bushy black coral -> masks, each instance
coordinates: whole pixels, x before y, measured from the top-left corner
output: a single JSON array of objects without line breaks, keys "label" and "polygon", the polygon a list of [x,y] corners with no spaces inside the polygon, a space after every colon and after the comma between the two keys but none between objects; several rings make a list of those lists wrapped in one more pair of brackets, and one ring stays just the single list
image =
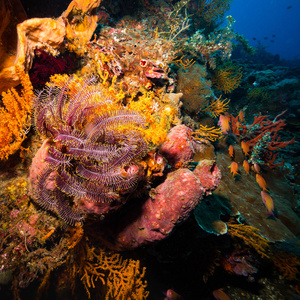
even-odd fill
[{"label": "bushy black coral", "polygon": [[[135,161],[146,153],[147,145],[140,130],[145,127],[145,121],[137,112],[131,111],[114,103],[112,99],[103,99],[103,93],[96,87],[92,85],[93,79],[87,80],[79,87],[75,79],[70,78],[59,86],[53,84],[37,94],[35,100],[35,126],[40,135],[50,139],[50,144],[47,157],[45,159],[47,166],[39,176],[34,192],[36,201],[45,208],[54,211],[68,223],[74,223],[80,221],[84,218],[84,214],[73,205],[81,200],[100,203],[114,202],[120,198],[119,191],[126,192],[136,184],[138,177],[138,170],[135,166]],[[55,173],[55,190],[46,190],[46,182],[49,175]]]}]

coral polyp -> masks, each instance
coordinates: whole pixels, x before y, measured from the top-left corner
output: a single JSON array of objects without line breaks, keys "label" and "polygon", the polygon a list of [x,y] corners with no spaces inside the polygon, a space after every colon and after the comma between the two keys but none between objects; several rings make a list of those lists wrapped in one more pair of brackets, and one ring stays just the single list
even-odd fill
[{"label": "coral polyp", "polygon": [[83,80],[76,77],[66,77],[59,82],[52,82],[43,90],[38,93],[35,98],[35,126],[38,133],[46,139],[33,161],[30,171],[30,177],[32,185],[32,196],[41,206],[56,213],[68,223],[72,224],[82,221],[86,212],[93,213],[103,216],[108,212],[122,205],[122,195],[130,191],[137,184],[139,173],[138,160],[145,155],[148,147],[141,130],[146,127],[144,118],[137,112],[124,108],[113,99],[106,99],[101,89],[93,85],[96,79],[92,78]]}]

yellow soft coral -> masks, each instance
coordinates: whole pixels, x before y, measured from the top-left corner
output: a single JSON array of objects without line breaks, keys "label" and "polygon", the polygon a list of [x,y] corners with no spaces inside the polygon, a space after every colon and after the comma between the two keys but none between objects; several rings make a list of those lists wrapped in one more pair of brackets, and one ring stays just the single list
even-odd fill
[{"label": "yellow soft coral", "polygon": [[20,96],[14,88],[2,93],[2,107],[0,107],[0,160],[6,159],[12,154],[22,147],[21,145],[25,138],[30,125],[31,104],[33,96],[33,89],[28,75],[18,66],[16,66],[16,72],[20,78],[21,82],[23,88]]},{"label": "yellow soft coral", "polygon": [[178,110],[170,104],[162,105],[160,103],[161,99],[155,96],[154,92],[148,91],[150,92],[145,92],[139,97],[137,101],[132,101],[128,104],[128,108],[137,111],[145,117],[147,124],[147,129],[143,131],[143,133],[148,141],[154,146],[158,145],[162,143],[166,140],[167,134],[175,117],[178,113]]}]

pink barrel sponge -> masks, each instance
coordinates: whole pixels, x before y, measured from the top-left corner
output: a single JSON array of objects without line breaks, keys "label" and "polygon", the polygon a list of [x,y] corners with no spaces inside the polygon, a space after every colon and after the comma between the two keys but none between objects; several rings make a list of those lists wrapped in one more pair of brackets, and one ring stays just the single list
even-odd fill
[{"label": "pink barrel sponge", "polygon": [[[46,139],[36,154],[32,161],[32,163],[29,169],[29,177],[30,187],[29,191],[31,197],[35,198],[35,191],[37,187],[38,183],[38,179],[41,175],[43,171],[47,166],[45,159],[49,156],[48,151],[48,147],[50,146],[49,139]],[[46,179],[47,183],[45,184],[45,188],[50,191],[53,191],[55,188],[55,172],[52,172]]]},{"label": "pink barrel sponge", "polygon": [[[168,174],[166,180],[150,192],[150,195],[138,210],[140,215],[136,215],[134,211],[130,214],[123,217],[113,224],[113,228],[108,229],[107,236],[110,238],[104,238],[104,241],[109,248],[116,250],[127,250],[161,240],[169,236],[177,225],[186,220],[205,194],[216,188],[220,181],[221,175],[214,161],[205,160],[197,170],[196,174],[188,169],[182,168]],[[205,178],[206,175],[209,179],[204,182],[204,187],[201,183],[200,178]]]},{"label": "pink barrel sponge", "polygon": [[177,125],[171,129],[167,137],[167,140],[160,146],[159,152],[167,159],[169,164],[175,167],[180,167],[185,165],[189,161],[193,158],[195,152],[194,150],[193,143],[189,134],[190,130],[187,126],[183,125]]}]

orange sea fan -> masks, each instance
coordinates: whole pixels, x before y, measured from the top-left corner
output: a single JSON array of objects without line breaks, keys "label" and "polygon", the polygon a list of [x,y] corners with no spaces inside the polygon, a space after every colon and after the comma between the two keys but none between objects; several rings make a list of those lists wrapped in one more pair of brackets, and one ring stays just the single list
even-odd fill
[{"label": "orange sea fan", "polygon": [[21,82],[23,88],[20,94],[13,88],[7,91],[2,93],[2,105],[0,108],[0,160],[7,159],[10,155],[14,153],[21,148],[22,143],[26,137],[26,134],[30,126],[31,104],[33,96],[33,88],[30,81],[29,76],[20,67],[16,66],[16,71],[20,78]]}]

